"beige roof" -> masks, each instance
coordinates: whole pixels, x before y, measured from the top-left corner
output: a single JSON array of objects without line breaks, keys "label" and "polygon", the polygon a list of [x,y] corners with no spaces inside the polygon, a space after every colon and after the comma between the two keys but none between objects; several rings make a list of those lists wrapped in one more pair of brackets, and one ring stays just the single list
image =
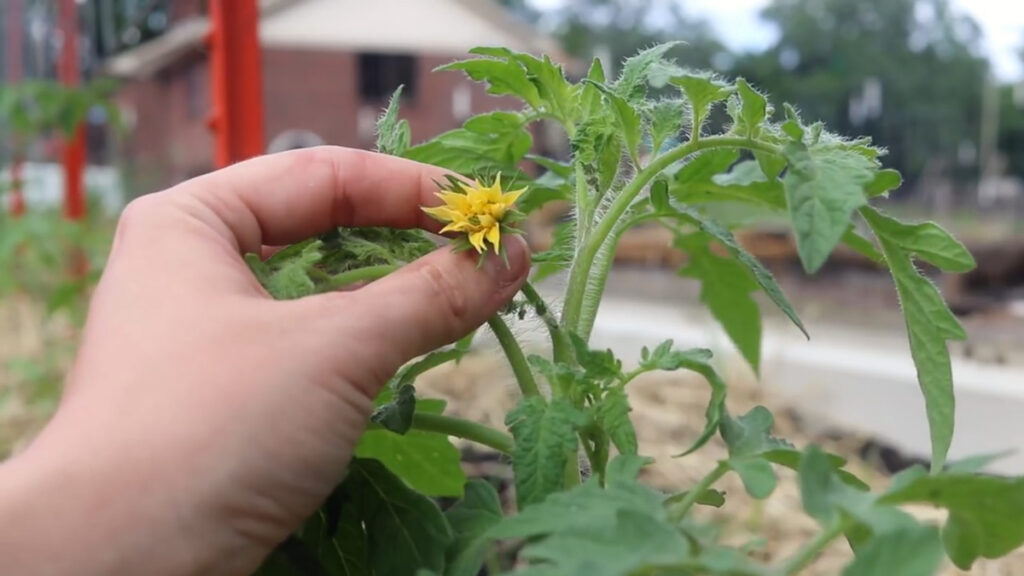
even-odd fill
[{"label": "beige roof", "polygon": [[295,47],[343,50],[359,49],[366,50],[447,54],[463,54],[475,46],[505,46],[515,50],[536,52],[557,50],[557,46],[511,17],[489,0],[306,0],[265,18],[261,23],[260,35],[264,45],[270,47]]},{"label": "beige roof", "polygon": [[[262,45],[269,48],[296,48],[332,51],[414,52],[418,54],[461,55],[474,46],[505,46],[515,50],[550,54],[553,59],[568,63],[556,43],[515,19],[492,0],[260,0],[261,9],[260,36]],[[107,60],[103,72],[116,77],[149,77],[189,52],[200,48],[209,26],[208,18],[196,17],[177,23],[165,34]]]}]

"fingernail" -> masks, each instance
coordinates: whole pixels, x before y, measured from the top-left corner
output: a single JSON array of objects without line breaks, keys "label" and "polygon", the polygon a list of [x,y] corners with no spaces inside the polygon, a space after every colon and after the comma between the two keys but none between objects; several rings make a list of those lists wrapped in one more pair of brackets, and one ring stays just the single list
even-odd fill
[{"label": "fingernail", "polygon": [[525,274],[529,266],[528,249],[526,242],[521,236],[511,235],[504,239],[504,251],[507,262],[497,255],[491,254],[485,263],[485,268],[501,287],[515,283]]}]

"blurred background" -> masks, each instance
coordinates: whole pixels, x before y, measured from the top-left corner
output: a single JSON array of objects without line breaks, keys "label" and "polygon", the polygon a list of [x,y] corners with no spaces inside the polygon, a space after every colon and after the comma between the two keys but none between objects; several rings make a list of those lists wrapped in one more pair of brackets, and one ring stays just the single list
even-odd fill
[{"label": "blurred background", "polygon": [[[430,72],[481,44],[550,55],[577,78],[595,56],[613,73],[624,58],[657,42],[684,40],[672,54],[681,65],[740,76],[842,135],[867,135],[890,151],[884,163],[903,172],[904,184],[889,200],[888,209],[905,217],[937,220],[965,241],[978,260],[978,270],[958,277],[931,273],[971,336],[954,350],[954,376],[959,396],[954,457],[1017,449],[1024,432],[1024,211],[1024,4],[999,0],[257,0],[0,0],[0,340],[0,456],[22,446],[53,409],[119,210],[128,201],[253,154],[329,143],[369,149],[375,141],[375,120],[397,85],[404,85],[401,114],[410,121],[414,143],[458,127],[473,114],[515,105],[456,73]],[[675,273],[685,256],[671,248],[671,234],[642,228],[625,237],[594,337],[626,358],[663,339],[715,348],[739,400],[792,408],[783,425],[800,439],[843,443],[847,452],[884,476],[928,454],[928,432],[896,298],[885,272],[844,250],[814,279],[803,276],[787,227],[768,223],[742,231],[742,243],[776,273],[813,334],[808,344],[764,305],[764,366],[758,380],[741,364],[718,327],[699,307],[699,285]],[[650,384],[634,405],[641,436],[653,455],[672,454],[699,416],[702,391]],[[506,409],[504,396],[485,400],[462,388],[476,385],[472,366],[427,383],[461,410],[485,419]],[[552,206],[531,227],[530,242],[543,249],[560,207]],[[567,155],[563,135],[545,130],[534,141],[540,153]],[[1024,454],[1004,458],[995,470],[1024,474]],[[663,473],[661,482],[683,482],[691,472],[680,466]],[[557,277],[541,287],[551,296],[559,294]],[[256,26],[258,35],[231,32]]]}]

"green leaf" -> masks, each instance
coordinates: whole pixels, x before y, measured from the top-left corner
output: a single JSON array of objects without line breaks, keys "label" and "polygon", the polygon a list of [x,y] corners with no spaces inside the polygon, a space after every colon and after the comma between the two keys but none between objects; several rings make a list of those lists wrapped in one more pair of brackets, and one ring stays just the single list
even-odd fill
[{"label": "green leaf", "polygon": [[475,176],[486,171],[501,171],[504,175],[517,173],[517,166],[529,151],[532,145],[532,138],[519,114],[507,112],[492,112],[468,119],[462,128],[446,132],[429,141],[410,148],[405,152],[404,157],[421,162],[440,166],[464,175]]},{"label": "green leaf", "polygon": [[498,494],[491,484],[481,479],[471,479],[465,487],[465,497],[444,513],[456,536],[446,552],[447,562],[444,576],[477,576],[484,561],[489,541],[488,532],[502,521],[503,514]]},{"label": "green leaf", "polygon": [[1024,541],[1024,524],[1020,520],[1024,515],[1024,478],[1004,478],[959,474],[933,476],[920,476],[882,497],[883,502],[891,504],[930,504],[948,510],[949,514],[942,533],[942,538],[949,556],[959,568],[967,571],[977,558],[999,558],[1020,546]]},{"label": "green leaf", "polygon": [[621,454],[636,455],[638,447],[635,429],[629,417],[631,409],[627,396],[621,387],[614,387],[609,390],[595,407],[595,414],[597,422],[607,433],[612,442]]},{"label": "green leaf", "polygon": [[529,78],[526,70],[519,63],[509,59],[501,60],[486,58],[478,58],[454,62],[440,67],[435,71],[460,70],[464,72],[475,81],[488,83],[488,93],[496,95],[512,95],[518,97],[535,109],[542,108],[541,97],[536,86]]},{"label": "green leaf", "polygon": [[884,235],[900,246],[902,250],[945,271],[955,273],[965,273],[975,268],[976,262],[965,246],[953,237],[935,222],[905,223],[882,213],[871,207],[865,207],[862,212],[871,224],[873,230],[878,234]]},{"label": "green leaf", "polygon": [[[414,489],[430,496],[441,496],[462,497],[466,477],[461,466],[461,454],[446,436],[430,432],[411,430],[404,434],[397,434],[388,430],[368,430],[362,436],[355,452],[359,458],[379,460]],[[416,405],[417,410],[424,413],[440,414],[443,410],[444,402],[435,400],[420,400]]]},{"label": "green leaf", "polygon": [[399,387],[392,398],[375,409],[370,418],[371,422],[381,425],[389,431],[399,434],[405,434],[411,427],[416,405],[415,388],[411,385],[404,385]]},{"label": "green leaf", "polygon": [[688,264],[678,273],[682,276],[698,279],[701,283],[700,300],[704,302],[754,371],[759,373],[761,348],[761,317],[759,307],[751,294],[758,290],[758,285],[750,269],[734,259],[718,256],[710,251],[710,237],[706,234],[694,234],[686,236],[676,236],[676,246],[687,253]]},{"label": "green leaf", "polygon": [[620,134],[635,166],[639,166],[639,146],[642,134],[642,126],[640,117],[634,108],[623,98],[617,95],[614,91],[603,84],[594,83],[584,80],[588,84],[592,84],[600,90],[611,105],[618,124]]},{"label": "green leaf", "polygon": [[[637,483],[635,479],[629,482],[609,473],[609,480],[613,477],[619,478],[619,482],[609,482],[605,488],[601,487],[597,478],[592,478],[568,491],[554,493],[544,501],[522,511],[516,516],[507,517],[489,533],[490,537],[496,539],[530,539],[564,531],[575,531],[585,526],[613,523],[619,510],[634,510],[658,517],[664,517],[665,511],[663,506],[664,496],[652,489]],[[609,471],[616,469],[616,459],[609,464]]]},{"label": "green leaf", "polygon": [[772,275],[760,262],[739,245],[730,231],[689,206],[674,204],[674,208],[679,214],[697,224],[700,229],[710,235],[716,240],[737,260],[746,266],[753,274],[755,279],[765,293],[804,334],[809,337],[806,330],[798,316]]},{"label": "green leaf", "polygon": [[552,62],[547,55],[540,59],[528,54],[518,53],[512,57],[526,70],[528,79],[534,84],[540,97],[543,108],[566,124],[570,124],[574,121],[577,110],[574,105],[576,97],[573,86],[569,84],[561,67]]},{"label": "green leaf", "polygon": [[673,48],[681,44],[681,42],[666,42],[646,49],[625,60],[620,77],[615,83],[614,88],[616,94],[630,103],[636,103],[643,99],[646,93],[646,86],[653,71],[663,65],[665,54]]},{"label": "green leaf", "polygon": [[676,99],[664,99],[656,102],[647,109],[647,113],[651,142],[651,149],[654,154],[660,153],[665,142],[676,137],[681,132],[686,108],[684,100]]},{"label": "green leaf", "polygon": [[741,78],[736,81],[739,104],[731,113],[734,123],[732,131],[740,136],[755,139],[760,136],[762,126],[768,113],[768,106],[765,97],[749,85],[747,81]]},{"label": "green leaf", "polygon": [[913,234],[901,234],[907,230],[897,226],[897,236],[892,235],[893,226],[878,213],[872,210],[863,210],[862,214],[874,231],[890,269],[902,307],[910,343],[911,352],[917,371],[918,381],[925,399],[932,444],[932,469],[942,470],[952,440],[955,402],[953,391],[951,362],[946,340],[965,340],[966,334],[959,322],[949,309],[934,284],[920,274],[913,264],[910,251],[904,248],[902,242],[912,240],[911,245],[921,249],[920,237]]},{"label": "green leaf", "polygon": [[671,78],[669,82],[681,88],[691,105],[693,123],[692,130],[694,134],[699,134],[712,107],[715,103],[726,99],[735,91],[735,87],[724,82],[713,75],[704,73],[694,73]]},{"label": "green leaf", "polygon": [[386,388],[399,390],[403,387],[412,385],[418,376],[434,368],[453,361],[457,362],[468,353],[468,345],[464,345],[462,348],[458,347],[431,352],[417,360],[404,365],[389,381]]},{"label": "green leaf", "polygon": [[445,566],[445,551],[454,538],[452,530],[444,516],[433,501],[409,488],[379,461],[356,458],[351,463],[344,483],[348,501],[358,503],[367,538],[369,562],[377,576],[407,576],[422,568],[443,573]]},{"label": "green leaf", "polygon": [[532,262],[537,265],[532,281],[536,283],[549,276],[567,268],[572,262],[574,251],[576,225],[574,220],[560,222],[555,229],[551,247],[547,250],[533,255]]},{"label": "green leaf", "polygon": [[847,246],[863,256],[877,263],[881,264],[885,261],[884,256],[875,246],[871,241],[855,231],[855,226],[851,226],[844,234],[841,241]]},{"label": "green leaf", "polygon": [[411,137],[410,130],[407,120],[398,120],[398,110],[403,86],[400,85],[394,92],[386,110],[379,119],[377,125],[377,151],[386,154],[397,156],[402,156],[410,145]]},{"label": "green leaf", "polygon": [[562,487],[566,465],[571,458],[577,458],[578,442],[576,432],[586,424],[586,416],[563,399],[553,399],[550,403],[540,397],[529,397],[524,399],[506,416],[506,425],[514,437],[513,468],[515,474],[517,498],[521,510],[544,500],[548,495],[559,491]]},{"label": "green leaf", "polygon": [[897,171],[892,169],[885,169],[877,172],[874,178],[865,188],[865,192],[869,198],[885,195],[890,191],[899,188],[903,182],[901,174]]},{"label": "green leaf", "polygon": [[559,532],[537,542],[529,544],[522,551],[522,557],[550,565],[559,574],[591,574],[595,576],[614,576],[637,573],[648,570],[653,567],[683,564],[689,560],[689,542],[667,522],[635,510],[626,509],[617,511],[614,523],[584,526],[572,532]]},{"label": "green leaf", "polygon": [[937,528],[930,526],[916,526],[885,533],[870,540],[857,550],[856,558],[843,570],[843,576],[877,576],[883,574],[890,574],[902,576],[932,576],[938,573],[943,559],[943,551]]},{"label": "green leaf", "polygon": [[619,484],[635,484],[641,471],[644,467],[654,463],[655,459],[635,454],[619,454],[613,459],[608,464],[605,471],[605,481],[607,485],[612,486]]},{"label": "green leaf", "polygon": [[645,347],[641,351],[640,367],[645,370],[653,370],[674,371],[680,369],[686,369],[702,375],[711,387],[711,395],[705,413],[706,423],[701,434],[688,449],[677,456],[681,457],[692,453],[708,442],[718,428],[725,409],[726,386],[710,363],[712,355],[710,351],[705,349],[673,350],[673,340],[668,340],[658,345],[652,352]]},{"label": "green leaf", "polygon": [[739,475],[748,494],[757,499],[764,499],[771,495],[777,484],[775,473],[770,462],[761,458],[748,458],[746,459],[732,459],[728,461],[729,467]]},{"label": "green leaf", "polygon": [[605,74],[600,59],[594,58],[590,68],[586,77],[591,82],[581,84],[579,97],[580,117],[584,119],[589,118],[602,113],[604,109],[602,94],[596,85],[605,83]]},{"label": "green leaf", "polygon": [[730,458],[738,458],[761,455],[770,451],[781,449],[791,449],[792,445],[784,440],[771,436],[771,430],[774,423],[774,419],[770,411],[762,406],[756,406],[747,413],[736,418],[724,413],[721,420],[720,431],[723,439],[727,445]]},{"label": "green leaf", "polygon": [[278,253],[278,258],[269,259],[260,266],[254,267],[254,272],[267,291],[274,299],[281,300],[295,299],[310,295],[315,292],[315,286],[313,281],[310,277],[310,269],[322,259],[321,247],[323,242],[311,239],[292,246],[290,253],[295,257],[285,260],[286,254]]},{"label": "green leaf", "polygon": [[796,236],[798,251],[805,270],[813,274],[822,266],[851,223],[853,211],[867,203],[864,188],[874,176],[875,164],[858,153],[838,148],[808,148],[801,143],[791,143],[785,148],[790,168],[783,180],[790,214]]},{"label": "green leaf", "polygon": [[756,161],[763,174],[768,180],[775,181],[786,167],[787,163],[785,157],[765,152],[755,151],[754,154]]},{"label": "green leaf", "polygon": [[[697,504],[718,508],[722,507],[726,501],[724,492],[712,489],[708,489],[699,494],[695,502]],[[680,501],[686,497],[689,493],[687,490],[676,494],[666,500],[666,505]]]},{"label": "green leaf", "polygon": [[739,152],[735,149],[726,148],[709,150],[695,156],[678,170],[674,177],[677,184],[685,190],[687,186],[697,185],[712,181],[714,176],[727,172],[739,157]]}]

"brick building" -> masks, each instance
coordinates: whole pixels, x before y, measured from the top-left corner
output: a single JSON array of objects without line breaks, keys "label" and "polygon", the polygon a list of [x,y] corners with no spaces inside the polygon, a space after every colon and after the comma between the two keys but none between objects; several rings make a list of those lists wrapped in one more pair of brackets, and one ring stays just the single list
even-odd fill
[{"label": "brick building", "polygon": [[[503,45],[517,50],[558,55],[557,47],[487,0],[261,0],[260,42],[262,49],[266,139],[269,149],[282,149],[321,142],[363,148],[373,146],[375,119],[397,84],[405,85],[401,113],[410,123],[415,142],[457,127],[472,114],[515,105],[512,101],[487,95],[483,87],[456,73],[430,73],[433,68],[464,56],[476,45]],[[152,189],[212,170],[213,140],[206,126],[210,98],[209,69],[202,39],[210,27],[203,13],[204,0],[175,0],[171,28],[164,35],[106,61],[105,73],[126,80],[119,99],[131,132],[124,149],[128,164],[140,178],[139,186]]]}]

